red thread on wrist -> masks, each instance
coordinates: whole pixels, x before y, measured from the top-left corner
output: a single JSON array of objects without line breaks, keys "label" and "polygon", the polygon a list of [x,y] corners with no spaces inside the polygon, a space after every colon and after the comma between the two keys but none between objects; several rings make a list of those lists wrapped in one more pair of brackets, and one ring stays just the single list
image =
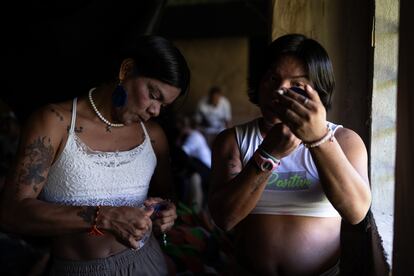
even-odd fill
[{"label": "red thread on wrist", "polygon": [[88,234],[92,236],[102,236],[105,234],[102,231],[97,228],[97,222],[100,210],[100,206],[97,206],[96,209],[96,213],[94,221],[90,230]]}]

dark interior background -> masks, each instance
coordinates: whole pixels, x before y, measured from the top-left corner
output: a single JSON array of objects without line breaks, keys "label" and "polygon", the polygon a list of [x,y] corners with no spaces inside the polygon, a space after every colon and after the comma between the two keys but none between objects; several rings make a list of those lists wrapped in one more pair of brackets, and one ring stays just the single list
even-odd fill
[{"label": "dark interior background", "polygon": [[[85,93],[95,82],[108,59],[112,54],[141,34],[159,34],[171,39],[184,38],[232,36],[249,36],[250,54],[259,53],[258,48],[266,46],[270,35],[270,0],[244,1],[229,0],[225,1],[210,1],[201,5],[191,4],[168,5],[168,0],[143,0],[139,1],[123,0],[100,0],[46,1],[24,0],[9,2],[3,12],[0,21],[2,37],[1,63],[3,68],[1,98],[16,114],[23,122],[31,112],[44,104],[68,99]],[[250,71],[258,64],[250,63],[249,67]],[[259,60],[250,56],[249,60]]]}]

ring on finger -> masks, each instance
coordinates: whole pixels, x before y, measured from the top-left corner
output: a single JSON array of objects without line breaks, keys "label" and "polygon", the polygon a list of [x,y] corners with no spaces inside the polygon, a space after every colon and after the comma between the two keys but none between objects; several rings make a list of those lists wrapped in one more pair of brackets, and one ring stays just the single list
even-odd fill
[{"label": "ring on finger", "polygon": [[309,101],[308,97],[307,99],[306,97],[303,102],[303,105],[306,106]]}]

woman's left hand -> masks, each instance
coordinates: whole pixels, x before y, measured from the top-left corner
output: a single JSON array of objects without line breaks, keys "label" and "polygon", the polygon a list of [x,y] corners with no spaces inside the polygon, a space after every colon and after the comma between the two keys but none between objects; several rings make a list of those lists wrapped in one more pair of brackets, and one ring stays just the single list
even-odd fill
[{"label": "woman's left hand", "polygon": [[308,98],[289,89],[284,89],[284,92],[281,96],[279,93],[275,101],[277,108],[275,108],[277,116],[280,118],[298,138],[305,142],[311,142],[319,140],[327,133],[326,110],[322,103],[318,94],[310,85],[305,85],[305,91],[308,96]]},{"label": "woman's left hand", "polygon": [[151,207],[156,209],[151,217],[153,221],[152,220],[152,225],[154,233],[158,235],[164,233],[168,232],[172,227],[177,217],[176,209],[175,205],[171,201],[167,200],[157,197],[151,197],[144,201],[144,206]]}]

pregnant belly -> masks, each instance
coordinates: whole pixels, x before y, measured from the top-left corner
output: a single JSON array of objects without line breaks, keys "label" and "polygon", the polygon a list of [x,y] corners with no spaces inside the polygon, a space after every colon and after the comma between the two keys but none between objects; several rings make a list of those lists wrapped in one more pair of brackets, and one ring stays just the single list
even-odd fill
[{"label": "pregnant belly", "polygon": [[317,275],[327,270],[336,264],[339,258],[340,242],[340,218],[323,218],[292,216],[264,215],[250,215],[236,228],[236,249],[238,262],[248,270],[255,274],[266,275]]}]

